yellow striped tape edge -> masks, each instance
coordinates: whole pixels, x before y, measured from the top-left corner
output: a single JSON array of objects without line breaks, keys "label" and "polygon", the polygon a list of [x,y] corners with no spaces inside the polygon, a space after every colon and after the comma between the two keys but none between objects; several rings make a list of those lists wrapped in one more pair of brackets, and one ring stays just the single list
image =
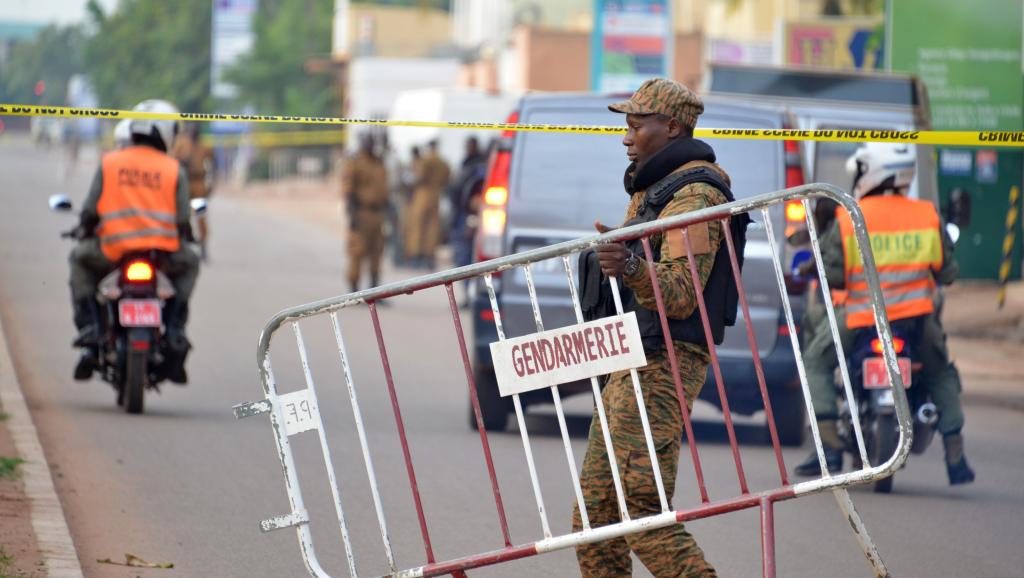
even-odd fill
[{"label": "yellow striped tape edge", "polygon": [[[359,125],[454,129],[495,130],[505,131],[598,134],[623,134],[626,128],[619,126],[603,126],[461,122],[443,122],[299,116],[206,114],[202,113],[153,113],[108,109],[7,104],[0,104],[0,116],[39,116],[71,118],[179,120],[184,121],[214,121],[342,126]],[[914,144],[1024,148],[1024,131],[909,131],[887,130],[806,130],[784,129],[720,129],[698,128],[694,130],[694,137],[705,138],[847,142],[894,142]]]}]

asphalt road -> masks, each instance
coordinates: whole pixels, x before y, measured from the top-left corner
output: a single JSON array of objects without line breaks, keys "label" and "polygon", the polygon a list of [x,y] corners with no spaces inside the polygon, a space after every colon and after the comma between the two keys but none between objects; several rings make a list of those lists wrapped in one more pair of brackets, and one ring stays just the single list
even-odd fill
[{"label": "asphalt road", "polygon": [[[273,204],[235,197],[213,199],[212,261],[202,272],[193,302],[191,384],[185,388],[166,385],[160,395],[148,395],[145,416],[127,416],[115,406],[113,391],[101,382],[79,384],[70,379],[74,359],[65,258],[71,246],[56,235],[73,224],[69,216],[48,213],[45,198],[56,191],[83,198],[92,171],[87,156],[66,181],[60,155],[6,142],[0,144],[0,308],[20,378],[42,438],[86,576],[299,576],[305,574],[293,530],[260,534],[257,521],[287,512],[287,499],[268,421],[263,416],[236,422],[230,406],[260,397],[255,360],[256,339],[265,321],[279,309],[344,291],[341,232],[269,209]],[[894,576],[1012,576],[1024,569],[1024,446],[1019,440],[1024,414],[1006,408],[968,405],[968,452],[980,479],[967,488],[947,487],[939,443],[898,473],[895,495],[879,496],[860,488],[851,493]],[[466,385],[443,290],[399,299],[382,313],[382,324],[409,433],[435,555],[441,560],[498,548],[502,543],[478,437],[466,425]],[[366,309],[343,313],[341,318],[388,517],[391,538],[400,567],[423,564],[424,554]],[[383,575],[386,566],[329,322],[321,318],[302,325],[360,570],[363,576]],[[776,508],[778,576],[870,576],[870,571],[832,496],[822,495],[781,503]],[[751,510],[688,524],[723,577],[760,575],[760,542],[757,512]],[[348,576],[315,433],[292,437],[321,561],[336,576]],[[490,436],[514,544],[531,542],[542,537],[518,433]],[[528,421],[553,532],[566,532],[573,499],[561,441],[552,412]],[[702,426],[701,456],[713,499],[734,496],[738,491],[733,463],[720,425]],[[571,550],[470,572],[471,576],[578,576]],[[746,427],[742,452],[752,490],[778,485],[773,457],[754,427]],[[275,338],[273,363],[282,391],[298,390],[303,384],[291,330]],[[578,397],[569,402],[573,452],[579,461],[585,449],[590,402]],[[96,562],[123,554],[176,564],[173,570],[128,569]],[[698,497],[685,451],[675,507],[697,506]],[[785,451],[790,467],[805,456],[805,448]],[[390,271],[388,281],[410,272]]]}]

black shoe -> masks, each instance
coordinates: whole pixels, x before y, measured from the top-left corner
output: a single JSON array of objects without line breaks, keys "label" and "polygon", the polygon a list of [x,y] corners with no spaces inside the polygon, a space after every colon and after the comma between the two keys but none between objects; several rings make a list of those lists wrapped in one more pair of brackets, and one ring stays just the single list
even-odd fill
[{"label": "black shoe", "polygon": [[965,457],[963,457],[955,464],[946,463],[948,477],[950,485],[958,485],[972,483],[975,479],[975,474],[968,464]]},{"label": "black shoe", "polygon": [[92,376],[95,370],[99,370],[99,361],[98,348],[90,346],[91,347],[83,347],[81,353],[80,357],[74,369],[73,378],[77,381],[88,381]]},{"label": "black shoe", "polygon": [[[794,474],[801,476],[821,476],[822,474],[817,452],[813,450],[808,458],[794,468]],[[826,465],[830,474],[836,474],[842,471],[843,455],[843,451],[826,446],[823,447]]]},{"label": "black shoe", "polygon": [[948,477],[950,485],[957,485],[970,483],[974,481],[975,477],[973,470],[969,467],[964,454],[964,440],[962,434],[959,431],[945,434],[944,433],[943,440]]},{"label": "black shoe", "polygon": [[164,365],[167,379],[176,384],[186,384],[188,379],[185,367],[185,361],[191,346],[185,334],[185,327],[188,317],[189,310],[187,302],[173,298],[165,304],[164,322],[166,330],[163,341]]}]

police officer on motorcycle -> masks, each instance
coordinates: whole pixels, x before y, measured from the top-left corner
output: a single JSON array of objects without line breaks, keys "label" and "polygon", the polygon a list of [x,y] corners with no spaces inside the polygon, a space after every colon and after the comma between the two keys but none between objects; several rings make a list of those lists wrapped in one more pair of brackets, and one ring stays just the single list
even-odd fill
[{"label": "police officer on motorcycle", "polygon": [[[958,275],[958,266],[953,257],[953,245],[932,202],[908,199],[904,194],[914,177],[915,155],[912,145],[888,143],[865,143],[847,160],[847,169],[854,177],[853,193],[863,212],[885,298],[886,311],[890,321],[918,318],[919,334],[915,336],[923,380],[940,415],[936,428],[943,436],[948,477],[951,485],[971,483],[975,476],[964,455],[962,430],[964,417],[959,397],[961,386],[958,372],[949,359],[945,337],[936,306],[940,299],[937,284],[950,285]],[[867,284],[855,242],[852,221],[844,209],[838,209],[835,221],[821,238],[821,250],[826,276],[831,288],[848,292],[844,307],[837,310],[840,337],[845,350],[849,350],[858,331],[870,330],[874,324]],[[808,381],[829,471],[838,473],[842,468],[844,444],[837,431],[838,414],[834,384],[834,372],[838,362],[826,318],[803,346]],[[817,453],[794,468],[797,475],[821,475]]]},{"label": "police officer on motorcycle", "polygon": [[[199,258],[186,241],[193,239],[190,225],[189,184],[184,168],[172,157],[167,154],[180,130],[180,122],[173,120],[132,119],[129,123],[131,145],[104,155],[96,173],[81,213],[76,235],[79,241],[69,256],[71,289],[75,324],[79,333],[73,344],[83,350],[74,371],[75,380],[88,380],[99,366],[99,350],[101,331],[99,307],[95,297],[99,281],[117,267],[124,256],[135,252],[157,251],[157,268],[166,274],[174,285],[175,295],[165,303],[163,319],[165,327],[165,374],[173,383],[187,383],[184,361],[190,346],[184,331],[188,313],[188,301],[198,274]],[[146,100],[136,106],[133,111],[161,113],[178,113],[174,106],[163,100]]]}]

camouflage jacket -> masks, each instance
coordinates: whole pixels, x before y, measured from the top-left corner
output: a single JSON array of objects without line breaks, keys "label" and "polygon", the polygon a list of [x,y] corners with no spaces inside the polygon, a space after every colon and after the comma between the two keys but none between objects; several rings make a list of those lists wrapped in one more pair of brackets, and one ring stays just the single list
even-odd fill
[{"label": "camouflage jacket", "polygon": [[[661,246],[660,259],[655,268],[668,316],[677,319],[686,319],[697,309],[697,302],[689,267],[689,259],[685,256],[673,258],[667,234],[657,234],[650,238],[653,247],[656,242]],[[724,194],[714,187],[705,183],[693,183],[682,188],[659,214],[659,219],[694,211],[727,202]],[[648,268],[645,264],[634,275],[624,275],[624,283],[632,290],[639,305],[652,310],[658,310]],[[707,282],[721,241],[722,228],[719,222],[709,222],[708,227],[709,250],[695,256],[698,273],[702,287]],[[633,194],[626,213],[627,221],[635,216],[646,192],[642,191]],[[693,225],[692,230],[703,225]]]}]

